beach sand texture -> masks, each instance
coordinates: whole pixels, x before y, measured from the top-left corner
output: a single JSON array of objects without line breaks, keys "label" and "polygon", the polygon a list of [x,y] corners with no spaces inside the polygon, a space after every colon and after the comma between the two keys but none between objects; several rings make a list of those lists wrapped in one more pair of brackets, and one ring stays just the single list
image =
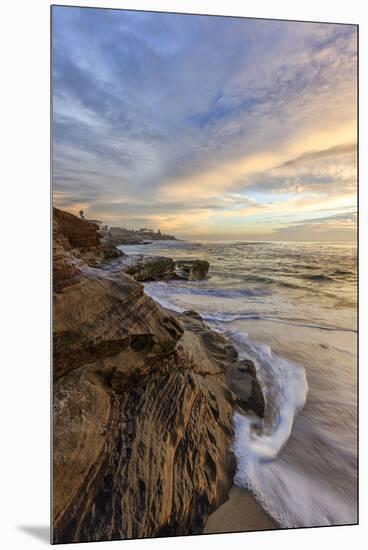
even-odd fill
[{"label": "beach sand texture", "polygon": [[267,515],[252,494],[235,486],[230,490],[229,499],[208,517],[203,533],[207,534],[250,531],[261,530],[278,529],[278,526],[271,517]]}]

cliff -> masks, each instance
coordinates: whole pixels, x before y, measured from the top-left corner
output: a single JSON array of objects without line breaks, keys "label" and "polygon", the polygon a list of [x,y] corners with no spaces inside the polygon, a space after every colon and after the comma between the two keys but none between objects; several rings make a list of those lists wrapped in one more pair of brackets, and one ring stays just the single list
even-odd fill
[{"label": "cliff", "polygon": [[229,368],[237,368],[237,353],[224,337],[209,330],[195,312],[188,312],[176,318],[144,294],[143,285],[125,274],[106,271],[89,265],[85,259],[94,264],[105,255],[90,228],[83,227],[83,234],[74,233],[75,220],[56,210],[54,214],[54,307],[53,460],[53,542],[58,543],[201,533],[209,514],[227,499],[234,473],[234,459],[231,452],[233,404],[253,407],[252,399],[259,403],[250,383],[249,394],[239,397],[228,388],[226,376]]},{"label": "cliff", "polygon": [[100,233],[96,225],[86,220],[83,220],[72,214],[53,207],[53,243],[54,255],[63,256],[66,251],[73,257],[83,259],[88,265],[96,265],[105,260],[118,257],[124,254],[110,243],[104,243],[101,239]]}]

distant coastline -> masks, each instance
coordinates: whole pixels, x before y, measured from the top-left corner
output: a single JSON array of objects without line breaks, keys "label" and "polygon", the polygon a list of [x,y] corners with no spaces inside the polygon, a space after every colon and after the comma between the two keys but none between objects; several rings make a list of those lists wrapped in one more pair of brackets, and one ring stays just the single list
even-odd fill
[{"label": "distant coastline", "polygon": [[156,231],[147,228],[143,228],[139,230],[128,229],[124,227],[120,227],[116,226],[110,227],[106,225],[102,225],[100,228],[100,233],[103,240],[116,246],[126,244],[146,244],[155,241],[174,241],[178,240],[175,236],[163,233],[159,229]]}]

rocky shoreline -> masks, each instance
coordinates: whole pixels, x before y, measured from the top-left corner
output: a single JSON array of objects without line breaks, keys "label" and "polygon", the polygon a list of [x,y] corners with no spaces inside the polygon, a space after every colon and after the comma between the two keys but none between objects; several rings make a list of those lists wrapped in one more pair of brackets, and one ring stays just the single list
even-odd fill
[{"label": "rocky shoreline", "polygon": [[108,260],[99,266],[110,273],[124,273],[130,275],[135,281],[144,282],[161,280],[165,281],[172,280],[186,280],[193,281],[205,279],[209,269],[209,263],[204,260],[185,260],[175,261],[170,258],[159,256],[153,256],[134,254],[129,254],[112,261]]},{"label": "rocky shoreline", "polygon": [[203,263],[168,266],[159,275],[158,260],[147,268],[147,261],[124,263],[124,256],[116,247],[102,243],[97,227],[68,213],[54,209],[53,244],[53,360],[53,542],[59,543],[169,536],[215,532],[207,522],[210,515],[228,501],[235,470],[235,459],[231,450],[233,434],[232,416],[234,407],[263,416],[264,399],[251,361],[239,361],[235,348],[224,337],[208,328],[194,310],[177,315],[164,309],[145,294],[142,280],[155,280],[159,277],[185,277],[191,280],[207,274],[208,266]]},{"label": "rocky shoreline", "polygon": [[157,232],[147,229],[142,229],[138,231],[130,230],[126,228],[116,227],[108,227],[107,225],[103,225],[100,229],[100,234],[103,242],[109,245],[115,246],[124,245],[122,244],[135,245],[148,244],[154,241],[168,240],[173,241],[179,240],[172,235],[165,234],[158,230]]}]

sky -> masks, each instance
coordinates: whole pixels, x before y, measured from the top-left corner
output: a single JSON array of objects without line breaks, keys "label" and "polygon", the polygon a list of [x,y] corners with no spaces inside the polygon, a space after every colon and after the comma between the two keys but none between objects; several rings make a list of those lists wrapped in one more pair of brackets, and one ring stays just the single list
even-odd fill
[{"label": "sky", "polygon": [[200,16],[53,6],[53,200],[55,206],[76,213],[83,208],[88,219],[98,219],[111,226],[159,228],[180,238],[211,240],[352,241],[356,236],[357,184],[357,31],[355,26],[222,17]]}]

